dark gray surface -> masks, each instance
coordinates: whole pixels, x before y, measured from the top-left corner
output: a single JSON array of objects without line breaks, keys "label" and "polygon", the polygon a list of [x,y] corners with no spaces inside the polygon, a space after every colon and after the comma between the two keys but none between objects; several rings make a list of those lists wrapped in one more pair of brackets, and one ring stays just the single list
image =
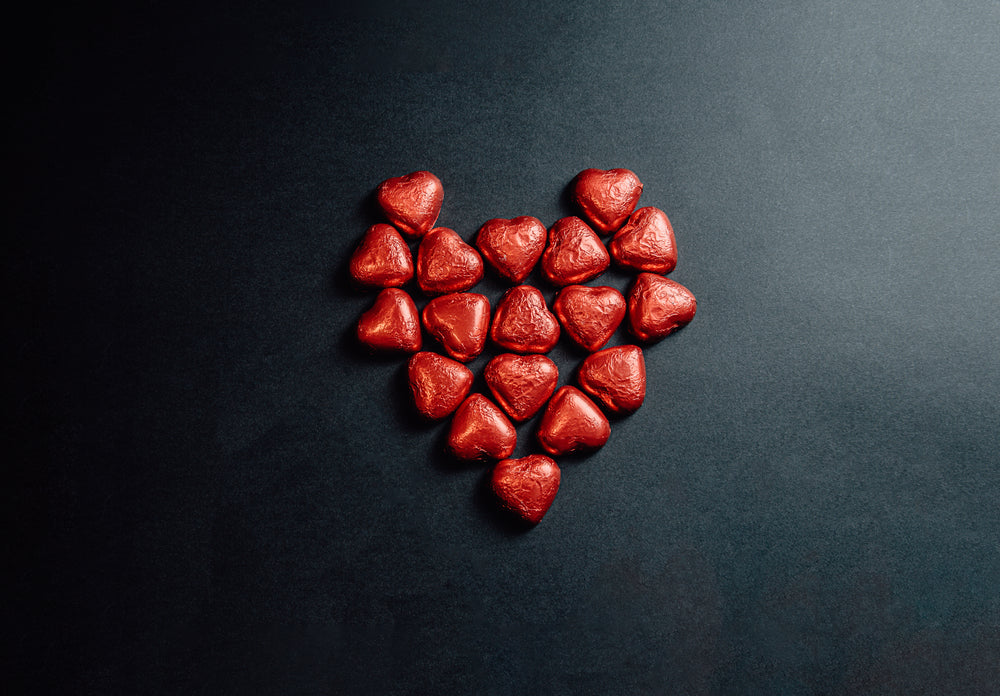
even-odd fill
[{"label": "dark gray surface", "polygon": [[[15,410],[5,438],[14,463],[6,485],[13,679],[38,693],[768,693],[996,693],[1000,686],[1000,518],[997,234],[1000,216],[1000,4],[985,2],[533,3],[501,10],[459,10],[441,4],[346,11],[128,9],[57,12],[25,28],[38,40],[20,60],[34,71],[15,81],[13,224],[19,234],[5,255],[13,326]],[[531,214],[549,225],[567,212],[563,190],[576,171],[631,167],[646,184],[642,204],[663,207],[674,223],[681,257],[673,276],[700,300],[695,322],[648,351],[649,397],[595,455],[564,463],[563,486],[543,524],[525,534],[497,516],[483,485],[487,467],[456,467],[439,455],[443,429],[417,425],[401,391],[401,361],[367,359],[351,342],[352,324],[372,299],[347,287],[345,261],[373,217],[370,194],[382,178],[428,168],[445,182],[442,222],[468,239],[486,218]],[[520,453],[529,451],[530,428],[521,428]],[[561,367],[580,356],[560,345]]]}]

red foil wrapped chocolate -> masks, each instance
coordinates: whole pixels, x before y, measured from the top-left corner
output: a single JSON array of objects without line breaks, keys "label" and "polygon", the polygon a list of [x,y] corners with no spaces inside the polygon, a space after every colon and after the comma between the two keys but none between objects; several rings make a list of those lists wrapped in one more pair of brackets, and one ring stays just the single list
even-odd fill
[{"label": "red foil wrapped chocolate", "polygon": [[438,295],[460,292],[470,289],[482,279],[484,269],[482,259],[474,248],[463,241],[455,231],[444,227],[431,229],[422,239],[418,248],[416,271],[419,286],[427,295]]},{"label": "red foil wrapped chocolate", "polygon": [[573,198],[585,218],[600,232],[605,234],[618,229],[635,209],[644,187],[638,177],[629,169],[613,169],[609,170],[587,169],[578,174],[573,185]]},{"label": "red foil wrapped chocolate", "polygon": [[590,355],[582,363],[578,373],[578,381],[583,391],[594,398],[610,412],[617,414],[631,413],[638,409],[643,403],[646,391],[646,372],[642,350],[636,345],[624,345],[604,349]]},{"label": "red foil wrapped chocolate", "polygon": [[591,353],[605,345],[617,329],[626,314],[626,300],[617,289],[605,286],[592,287],[579,285],[572,285],[561,289],[553,304],[553,310],[567,334],[575,343]]},{"label": "red foil wrapped chocolate", "polygon": [[675,268],[677,261],[677,249],[672,225],[664,212],[656,207],[644,207],[634,212],[627,222],[614,236],[609,244],[610,254],[620,266],[635,270],[663,274],[668,273]]},{"label": "red foil wrapped chocolate", "polygon": [[544,455],[535,454],[518,459],[504,459],[495,466],[491,476],[491,487],[505,508],[531,524],[539,523],[550,507],[558,491],[561,479],[561,472],[555,461]]},{"label": "red foil wrapped chocolate", "polygon": [[555,389],[558,381],[558,369],[555,363],[544,355],[518,355],[510,353],[505,353],[492,358],[484,369],[484,378],[493,396],[503,409],[513,420],[520,422],[532,417],[543,407]]},{"label": "red foil wrapped chocolate", "polygon": [[486,459],[502,459],[510,456],[516,444],[516,430],[500,409],[483,395],[474,393],[469,396],[458,408],[453,418],[448,438],[448,449],[457,458],[467,461]]},{"label": "red foil wrapped chocolate", "polygon": [[461,362],[469,362],[482,352],[488,335],[490,319],[490,302],[485,296],[475,293],[454,293],[434,298],[425,307],[422,313],[424,325],[430,335],[436,338],[450,357]]},{"label": "red foil wrapped chocolate", "polygon": [[419,314],[411,297],[403,290],[396,288],[386,288],[377,295],[374,305],[360,317],[357,327],[357,335],[360,342],[375,350],[382,351],[411,353],[421,350],[422,338]]},{"label": "red foil wrapped chocolate", "polygon": [[427,171],[418,171],[410,174],[385,180],[378,187],[376,193],[378,203],[390,221],[402,232],[412,237],[421,237],[432,229],[439,215],[443,200],[443,187],[441,181],[433,174]]},{"label": "red foil wrapped chocolate", "polygon": [[516,284],[522,283],[540,259],[546,244],[547,230],[538,218],[527,216],[521,216],[510,219],[491,219],[482,226],[477,234],[475,243],[483,257],[502,277]]},{"label": "red foil wrapped chocolate", "polygon": [[548,244],[541,258],[541,264],[544,275],[553,285],[562,286],[584,282],[598,276],[606,270],[610,264],[609,253],[597,235],[584,221],[577,217],[570,216],[558,220],[549,231]]},{"label": "red foil wrapped chocolate", "polygon": [[350,262],[350,274],[353,280],[360,285],[374,288],[399,287],[410,281],[415,273],[411,251],[403,238],[395,228],[386,224],[376,224],[370,227],[352,255]]},{"label": "red foil wrapped chocolate", "polygon": [[490,332],[492,340],[507,350],[523,353],[545,353],[552,349],[558,341],[560,331],[557,319],[548,309],[542,294],[537,288],[527,285],[522,285],[508,290],[497,306]]},{"label": "red foil wrapped chocolate", "polygon": [[433,420],[439,420],[451,414],[467,397],[473,382],[473,373],[463,364],[435,353],[423,351],[413,355],[408,362],[408,381],[416,408],[424,417]]},{"label": "red foil wrapped chocolate", "polygon": [[642,341],[653,341],[661,339],[690,322],[694,317],[696,310],[696,301],[694,295],[683,285],[663,276],[646,273],[640,273],[628,297],[628,315],[630,328],[633,334]]},{"label": "red foil wrapped chocolate", "polygon": [[542,418],[537,435],[539,443],[547,453],[554,456],[597,449],[605,444],[610,434],[610,423],[599,407],[577,388],[567,385],[560,388],[551,399]]}]

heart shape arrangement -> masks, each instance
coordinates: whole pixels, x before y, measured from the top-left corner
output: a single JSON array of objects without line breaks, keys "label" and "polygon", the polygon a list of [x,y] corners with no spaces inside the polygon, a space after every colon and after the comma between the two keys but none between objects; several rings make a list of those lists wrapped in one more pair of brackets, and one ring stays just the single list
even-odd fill
[{"label": "heart shape arrangement", "polygon": [[[407,371],[414,409],[429,422],[451,417],[446,449],[459,461],[496,462],[489,481],[500,505],[530,525],[539,523],[554,502],[562,477],[555,457],[597,450],[610,439],[611,417],[628,415],[642,406],[647,388],[643,348],[634,344],[604,347],[624,321],[635,341],[648,347],[692,321],[697,303],[689,289],[665,276],[678,264],[673,227],[664,211],[650,206],[636,209],[644,188],[636,174],[627,169],[585,169],[574,178],[571,196],[580,215],[560,218],[548,230],[537,217],[495,218],[482,224],[472,245],[450,228],[436,226],[444,196],[442,182],[427,170],[387,179],[378,186],[375,196],[389,223],[374,224],[365,234],[350,259],[350,275],[359,288],[379,291],[372,306],[357,321],[357,339],[372,351],[410,355]],[[588,354],[576,372],[576,384],[559,385],[559,367],[547,356],[563,334]],[[535,437],[542,452],[512,459],[518,436],[513,423],[522,423],[542,413]],[[484,276],[484,262],[510,287],[492,313],[488,297],[471,291]],[[637,275],[626,297],[613,287],[581,285],[599,277],[611,264]],[[473,392],[474,374],[465,364],[482,354],[488,339],[505,351],[489,360],[482,375],[490,395]],[[550,285],[559,289],[550,309],[540,289],[523,283],[537,265]],[[405,286],[415,278],[420,293],[428,300],[421,312]],[[416,260],[404,236],[418,241]],[[600,235],[612,235],[606,245]]]}]

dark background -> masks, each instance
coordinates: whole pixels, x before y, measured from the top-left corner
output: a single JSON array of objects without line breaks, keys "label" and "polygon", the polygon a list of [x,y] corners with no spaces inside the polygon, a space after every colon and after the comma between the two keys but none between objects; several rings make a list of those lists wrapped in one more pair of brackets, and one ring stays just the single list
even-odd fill
[{"label": "dark background", "polygon": [[[984,694],[1000,691],[1000,366],[996,355],[1000,203],[1000,6],[995,1],[785,2],[512,2],[489,8],[430,2],[407,9],[381,2],[363,9],[157,4],[48,8],[6,28],[8,237],[3,254],[9,348],[4,490],[6,677],[16,691],[36,693],[329,694],[889,693]],[[468,238],[488,218],[533,214],[549,225],[567,213],[565,186],[584,167],[629,167],[645,182],[642,204],[662,207],[674,223],[681,257],[673,278],[693,289],[700,307],[692,325],[647,350],[648,399],[596,455],[563,461],[563,486],[543,523],[526,533],[498,514],[483,484],[489,467],[459,466],[440,454],[444,426],[422,426],[409,410],[400,360],[370,359],[352,341],[353,322],[373,299],[346,284],[346,259],[375,215],[371,192],[385,178],[428,168],[445,182],[442,223]],[[561,344],[554,352],[567,381],[580,354]],[[531,451],[531,425],[520,428],[519,454]],[[503,286],[490,279],[480,287],[495,301]]]}]

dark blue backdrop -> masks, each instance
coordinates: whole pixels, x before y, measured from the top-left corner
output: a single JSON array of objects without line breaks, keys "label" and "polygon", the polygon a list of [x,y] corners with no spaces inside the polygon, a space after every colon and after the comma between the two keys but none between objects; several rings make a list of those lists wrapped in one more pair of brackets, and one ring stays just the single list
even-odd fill
[{"label": "dark blue backdrop", "polygon": [[[365,9],[187,8],[153,2],[121,8],[64,8],[7,30],[31,41],[9,53],[11,229],[3,259],[14,357],[8,364],[14,414],[4,427],[9,469],[4,489],[10,678],[27,693],[719,694],[996,693],[1000,688],[1000,477],[997,236],[1000,220],[1000,5],[994,2],[830,2],[508,3],[493,9],[430,2],[405,8],[382,2]],[[443,428],[418,425],[407,404],[400,361],[368,359],[352,342],[353,321],[372,301],[346,284],[346,260],[374,216],[370,194],[387,177],[428,168],[445,182],[442,222],[468,239],[486,218],[535,215],[548,225],[568,212],[564,188],[583,167],[629,167],[646,183],[642,204],[662,207],[674,223],[681,257],[673,276],[700,300],[695,322],[646,352],[650,391],[642,410],[614,424],[610,442],[595,455],[564,462],[562,490],[541,526],[525,534],[499,518],[483,485],[487,467],[458,467],[440,454]],[[553,354],[568,367],[580,356],[563,344]],[[481,287],[495,301],[502,285],[490,279]],[[517,451],[532,450],[526,425]]]}]

